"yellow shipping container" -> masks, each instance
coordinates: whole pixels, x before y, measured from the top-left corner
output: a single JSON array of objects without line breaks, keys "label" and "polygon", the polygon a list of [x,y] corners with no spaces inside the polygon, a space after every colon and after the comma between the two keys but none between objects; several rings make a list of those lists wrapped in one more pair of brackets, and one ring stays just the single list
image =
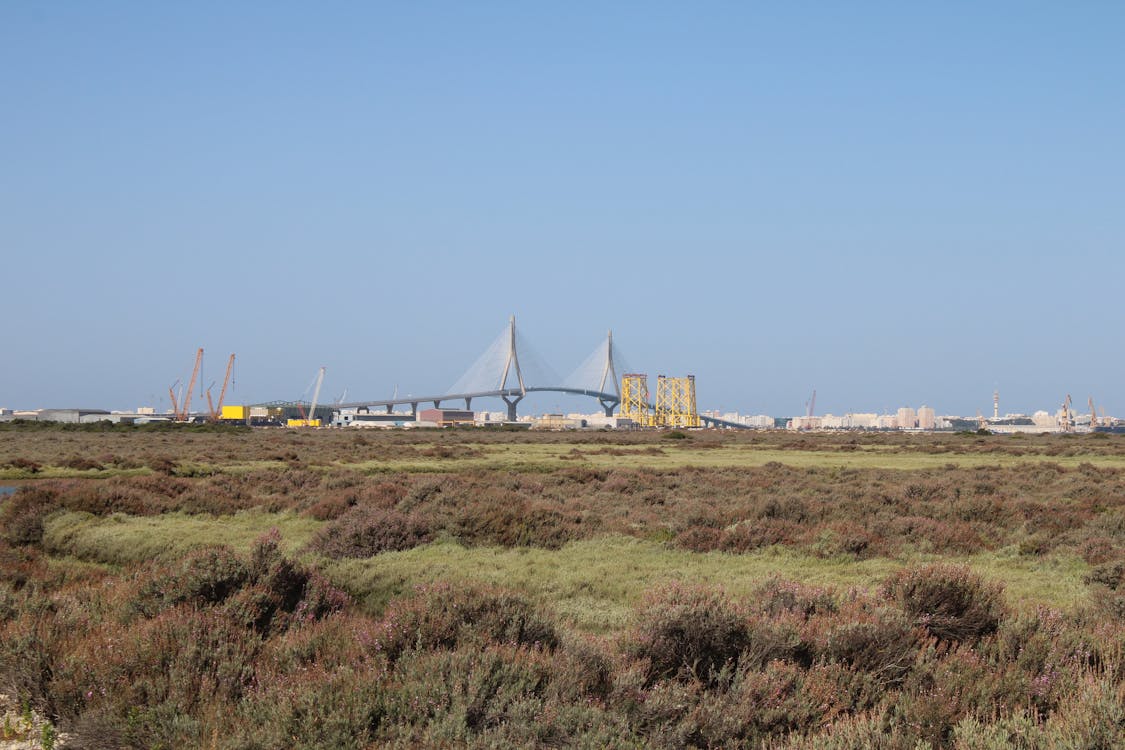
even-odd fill
[{"label": "yellow shipping container", "polygon": [[248,407],[240,405],[231,406],[229,405],[223,405],[221,413],[221,419],[226,420],[246,421],[248,414]]},{"label": "yellow shipping container", "polygon": [[307,420],[297,419],[290,419],[286,422],[288,427],[321,427],[321,419],[311,419]]}]

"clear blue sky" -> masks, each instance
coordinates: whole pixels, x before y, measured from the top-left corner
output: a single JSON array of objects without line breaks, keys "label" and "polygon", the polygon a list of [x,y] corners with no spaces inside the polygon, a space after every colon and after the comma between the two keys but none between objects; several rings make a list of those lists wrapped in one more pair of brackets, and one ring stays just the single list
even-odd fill
[{"label": "clear blue sky", "polygon": [[[270,3],[16,2],[0,4],[0,241],[4,322],[0,406],[130,406],[165,401],[168,384],[188,374],[196,346],[206,347],[206,380],[219,379],[226,354],[238,352],[236,398],[253,401],[300,396],[320,365],[328,366],[327,397],[444,391],[514,315],[541,355],[563,374],[579,363],[610,328],[635,370],[697,376],[700,407],[796,414],[816,387],[819,412],[869,411],[928,403],[944,413],[990,412],[992,388],[1000,387],[1003,410],[1054,409],[1066,392],[1125,414],[1125,45],[1125,6],[1118,2],[784,3]],[[533,412],[556,407],[552,396],[528,401]]]}]

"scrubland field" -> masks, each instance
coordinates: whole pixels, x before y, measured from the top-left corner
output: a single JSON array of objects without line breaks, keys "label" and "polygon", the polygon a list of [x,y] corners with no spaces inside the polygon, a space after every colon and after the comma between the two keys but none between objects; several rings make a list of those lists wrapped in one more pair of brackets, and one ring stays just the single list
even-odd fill
[{"label": "scrubland field", "polygon": [[0,500],[0,689],[13,708],[0,737],[74,748],[662,747],[841,748],[1113,748],[1125,745],[1125,437],[1104,435],[998,437],[963,434],[903,436],[709,432],[598,433],[412,432],[103,428],[0,425],[0,484],[19,488]]}]

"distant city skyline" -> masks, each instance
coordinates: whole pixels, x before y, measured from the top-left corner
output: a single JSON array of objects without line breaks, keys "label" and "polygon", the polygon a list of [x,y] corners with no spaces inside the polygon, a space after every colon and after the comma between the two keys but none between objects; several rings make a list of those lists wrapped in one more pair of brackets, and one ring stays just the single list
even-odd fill
[{"label": "distant city skyline", "polygon": [[[296,399],[323,365],[326,399],[441,392],[457,380],[512,313],[551,365],[566,374],[612,329],[629,364],[644,373],[695,374],[700,409],[798,416],[815,388],[818,412],[884,412],[926,404],[945,414],[991,414],[993,390],[1000,389],[1002,412],[1053,411],[1069,392],[1081,409],[1089,395],[1110,414],[1125,414],[1123,329],[1125,121],[1124,5],[1096,2],[1074,7],[1042,2],[924,6],[874,4],[722,5],[339,4],[331,7],[257,3],[119,4],[8,3],[0,7],[0,240],[5,325],[0,407],[132,407],[166,404],[168,386],[189,374],[195,349],[205,347],[205,384],[221,379],[226,356],[238,353],[232,402]],[[581,401],[537,395],[525,403],[533,411],[586,409]]]}]

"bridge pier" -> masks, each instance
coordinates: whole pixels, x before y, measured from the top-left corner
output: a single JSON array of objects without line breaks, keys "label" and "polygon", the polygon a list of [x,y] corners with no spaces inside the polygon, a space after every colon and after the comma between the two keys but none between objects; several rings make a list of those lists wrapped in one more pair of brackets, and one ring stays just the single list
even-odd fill
[{"label": "bridge pier", "polygon": [[385,408],[386,414],[392,414],[393,409],[393,405],[388,403]]},{"label": "bridge pier", "polygon": [[436,398],[433,402],[433,404],[435,409],[440,409],[441,407],[441,400]]},{"label": "bridge pier", "polygon": [[507,396],[501,396],[501,398],[507,405],[507,421],[512,422],[517,421],[517,405],[523,398],[522,394],[511,399]]},{"label": "bridge pier", "polygon": [[418,413],[418,402],[411,402],[410,407],[411,405],[411,412],[413,420],[417,421]]},{"label": "bridge pier", "polygon": [[465,400],[465,410],[467,411],[471,410],[471,403],[472,397],[465,397],[464,402]]},{"label": "bridge pier", "polygon": [[613,411],[620,403],[618,400],[611,400],[599,399],[604,411],[604,415],[608,418],[613,416]]}]

